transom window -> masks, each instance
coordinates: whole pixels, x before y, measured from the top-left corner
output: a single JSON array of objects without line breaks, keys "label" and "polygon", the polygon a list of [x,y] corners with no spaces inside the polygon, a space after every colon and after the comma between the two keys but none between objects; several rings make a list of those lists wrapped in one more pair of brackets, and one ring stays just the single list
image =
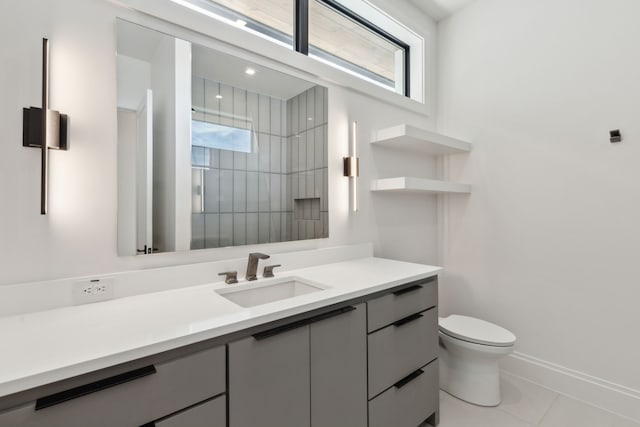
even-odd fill
[{"label": "transom window", "polygon": [[188,0],[188,2],[223,18],[229,23],[269,38],[281,44],[291,47],[297,51],[390,90],[406,96],[411,96],[410,87],[410,44],[397,37],[334,0]]}]

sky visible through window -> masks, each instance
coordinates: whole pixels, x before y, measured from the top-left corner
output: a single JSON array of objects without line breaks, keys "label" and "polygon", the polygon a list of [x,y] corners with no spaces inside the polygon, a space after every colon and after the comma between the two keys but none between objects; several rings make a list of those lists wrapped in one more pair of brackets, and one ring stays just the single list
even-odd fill
[{"label": "sky visible through window", "polygon": [[202,147],[228,150],[249,153],[251,152],[251,130],[226,126],[197,120],[192,120],[192,145]]}]

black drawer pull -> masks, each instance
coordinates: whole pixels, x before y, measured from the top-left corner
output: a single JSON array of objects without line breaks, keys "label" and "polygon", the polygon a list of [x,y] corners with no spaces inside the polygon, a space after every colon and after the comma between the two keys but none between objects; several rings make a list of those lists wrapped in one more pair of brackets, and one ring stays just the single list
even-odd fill
[{"label": "black drawer pull", "polygon": [[394,327],[399,327],[406,324],[419,319],[423,317],[423,315],[419,313],[418,313],[416,314],[415,314],[399,320],[393,323]]},{"label": "black drawer pull", "polygon": [[423,369],[419,369],[404,378],[394,384],[395,388],[399,389],[403,387],[424,373]]},{"label": "black drawer pull", "polygon": [[337,316],[356,310],[356,307],[351,306],[347,306],[316,316],[310,319],[312,323],[328,319]]},{"label": "black drawer pull", "polygon": [[311,323],[311,319],[304,319],[292,323],[277,327],[269,330],[257,333],[252,335],[255,340],[261,340],[287,332],[307,325]]},{"label": "black drawer pull", "polygon": [[422,289],[424,287],[421,285],[414,285],[409,287],[402,289],[393,292],[393,295],[398,296],[402,295]]},{"label": "black drawer pull", "polygon": [[97,392],[114,386],[119,385],[153,374],[157,372],[155,366],[151,365],[134,370],[97,381],[37,399],[35,410],[39,410]]},{"label": "black drawer pull", "polygon": [[351,306],[347,306],[310,318],[301,320],[284,325],[276,327],[272,329],[254,334],[252,335],[255,340],[261,340],[283,333],[323,320],[356,310],[356,307]]}]

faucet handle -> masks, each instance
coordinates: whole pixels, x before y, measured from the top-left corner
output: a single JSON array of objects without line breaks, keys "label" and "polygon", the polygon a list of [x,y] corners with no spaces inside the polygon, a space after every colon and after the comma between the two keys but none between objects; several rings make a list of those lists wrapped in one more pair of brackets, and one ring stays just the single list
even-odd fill
[{"label": "faucet handle", "polygon": [[237,277],[237,271],[230,271],[226,272],[218,273],[219,276],[226,276],[225,279],[225,283],[228,284],[234,284],[238,282]]},{"label": "faucet handle", "polygon": [[276,264],[278,265],[269,265],[264,267],[263,276],[263,277],[267,278],[270,277],[274,277],[273,269],[277,267],[281,267],[281,264]]}]

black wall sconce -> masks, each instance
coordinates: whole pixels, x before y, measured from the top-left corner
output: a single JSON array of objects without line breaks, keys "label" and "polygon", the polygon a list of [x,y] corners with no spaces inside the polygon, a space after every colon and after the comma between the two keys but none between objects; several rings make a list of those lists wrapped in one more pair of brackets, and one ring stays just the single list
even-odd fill
[{"label": "black wall sconce", "polygon": [[49,40],[44,37],[42,48],[42,108],[32,107],[23,109],[23,147],[41,148],[41,214],[45,216],[47,212],[48,190],[48,149],[68,150],[68,135],[69,121],[68,116],[56,111],[49,109]]},{"label": "black wall sconce", "polygon": [[357,179],[359,175],[359,159],[357,156],[357,121],[352,123],[351,148],[351,156],[347,157],[343,157],[343,176],[348,177],[351,182],[351,206],[354,213],[358,211]]}]

